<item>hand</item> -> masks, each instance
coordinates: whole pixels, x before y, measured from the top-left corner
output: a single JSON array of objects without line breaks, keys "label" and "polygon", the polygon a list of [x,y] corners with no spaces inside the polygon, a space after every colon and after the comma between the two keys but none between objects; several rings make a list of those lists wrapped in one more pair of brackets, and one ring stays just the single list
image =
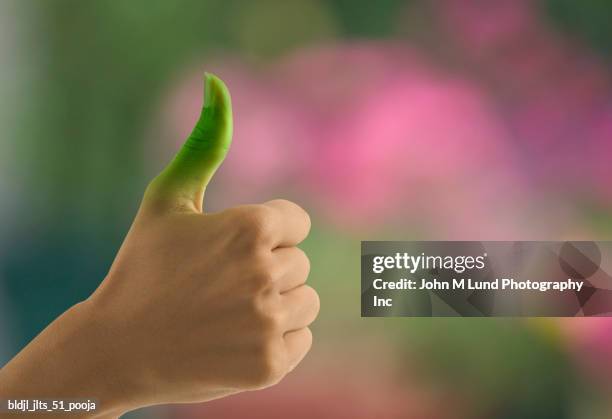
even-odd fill
[{"label": "hand", "polygon": [[[136,218],[106,278],[89,299],[79,305],[68,315],[77,331],[81,328],[98,351],[76,355],[90,358],[104,366],[102,373],[110,388],[121,389],[102,396],[101,402],[121,411],[159,403],[200,402],[242,391],[263,388],[276,383],[296,366],[311,348],[312,336],[308,327],[318,314],[319,302],[316,292],[305,283],[309,270],[308,257],[296,247],[308,234],[311,222],[305,211],[295,204],[282,200],[233,208],[217,213],[202,213],[205,187],[224,158],[231,142],[232,124],[230,97],[224,84],[214,76],[207,74],[205,105],[195,129],[170,165],[149,184]],[[32,345],[44,345],[50,334],[44,332],[26,348],[35,355]],[[86,389],[97,377],[91,376],[79,384]]]}]

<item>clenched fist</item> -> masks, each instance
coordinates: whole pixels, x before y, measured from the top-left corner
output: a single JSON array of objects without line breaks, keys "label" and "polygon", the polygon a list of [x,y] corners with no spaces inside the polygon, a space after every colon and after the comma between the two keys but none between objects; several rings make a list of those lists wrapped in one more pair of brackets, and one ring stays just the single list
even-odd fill
[{"label": "clenched fist", "polygon": [[203,213],[203,199],[206,186],[228,151],[232,134],[231,96],[219,78],[207,74],[203,112],[191,135],[168,167],[150,183],[133,224],[107,276],[90,298],[70,309],[55,321],[0,371],[0,393],[3,398],[95,398],[99,400],[98,417],[114,417],[134,408],[155,404],[205,401],[242,391],[263,388],[276,383],[296,366],[311,348],[312,336],[308,327],[318,314],[319,302],[316,292],[305,283],[309,270],[309,260],[297,246],[308,234],[311,222],[305,211],[295,204],[282,200],[238,207],[215,213]]}]

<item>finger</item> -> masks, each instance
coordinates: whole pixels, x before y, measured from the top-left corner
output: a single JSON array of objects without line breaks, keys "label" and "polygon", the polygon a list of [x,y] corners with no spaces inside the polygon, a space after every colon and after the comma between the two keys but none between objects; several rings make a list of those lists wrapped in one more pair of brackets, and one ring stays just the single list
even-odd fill
[{"label": "finger", "polygon": [[231,143],[233,126],[232,118],[231,99],[227,88],[221,80],[210,73],[205,74],[205,97],[202,112],[192,132],[172,161],[152,183],[147,191],[146,198],[156,203],[162,203],[171,208],[191,208],[198,212],[202,211],[203,200],[205,189],[213,175],[224,159]]},{"label": "finger", "polygon": [[286,333],[284,337],[284,340],[287,353],[287,368],[288,372],[292,371],[304,358],[312,346],[312,333],[309,328],[304,328],[302,329]]},{"label": "finger", "polygon": [[302,285],[306,282],[310,269],[310,262],[304,251],[296,247],[283,247],[275,249],[272,253],[276,264],[281,272],[278,282],[278,288],[281,293],[287,292],[297,287]]},{"label": "finger", "polygon": [[313,288],[304,285],[281,295],[281,305],[283,312],[284,326],[287,331],[299,330],[310,325],[316,318],[319,312],[320,306],[319,296]]},{"label": "finger", "polygon": [[276,247],[282,247],[295,246],[304,240],[307,236],[310,230],[311,224],[310,218],[307,212],[295,203],[281,199],[277,199],[264,203],[263,205],[273,210],[273,216],[280,228],[280,234],[276,243]]}]

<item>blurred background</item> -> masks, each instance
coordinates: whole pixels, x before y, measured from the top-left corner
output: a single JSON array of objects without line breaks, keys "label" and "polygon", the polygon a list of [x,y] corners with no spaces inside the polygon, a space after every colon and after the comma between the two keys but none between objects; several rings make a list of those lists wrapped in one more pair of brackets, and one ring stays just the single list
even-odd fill
[{"label": "blurred background", "polygon": [[204,71],[213,71],[227,82],[234,100],[235,133],[231,153],[207,192],[208,211],[280,197],[295,200],[311,212],[314,230],[303,246],[312,260],[311,284],[319,291],[322,303],[321,317],[313,327],[315,344],[306,361],[278,387],[199,405],[151,408],[128,415],[132,418],[393,418],[600,419],[612,417],[612,319],[369,319],[360,317],[360,240],[525,240],[610,240],[612,233],[612,1],[504,0],[377,1],[335,0],[28,1],[0,0],[0,327],[0,366],[65,309],[88,296],[104,277],[129,226],[147,182],[169,161],[193,126],[201,106]]}]

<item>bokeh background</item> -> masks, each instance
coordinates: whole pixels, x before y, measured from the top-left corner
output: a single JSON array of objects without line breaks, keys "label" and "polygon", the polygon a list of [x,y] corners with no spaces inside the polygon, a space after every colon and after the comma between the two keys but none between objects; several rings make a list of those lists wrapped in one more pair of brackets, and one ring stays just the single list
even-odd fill
[{"label": "bokeh background", "polygon": [[303,246],[312,260],[311,284],[318,289],[323,303],[312,352],[302,365],[279,386],[198,406],[147,408],[128,417],[177,418],[486,418],[591,419],[612,417],[612,320],[414,319],[360,319],[359,240],[414,239],[523,240],[610,239],[612,235],[612,2],[605,0],[496,0],[380,1],[334,0],[28,1],[0,0],[0,365],[7,361],[57,315],[93,291],[106,273],[137,208],[144,187],[172,156],[193,125],[201,105],[203,71],[214,71],[228,83],[233,96],[236,127],[231,153],[206,194],[208,210],[279,197],[292,198],[310,211],[314,230]]}]

